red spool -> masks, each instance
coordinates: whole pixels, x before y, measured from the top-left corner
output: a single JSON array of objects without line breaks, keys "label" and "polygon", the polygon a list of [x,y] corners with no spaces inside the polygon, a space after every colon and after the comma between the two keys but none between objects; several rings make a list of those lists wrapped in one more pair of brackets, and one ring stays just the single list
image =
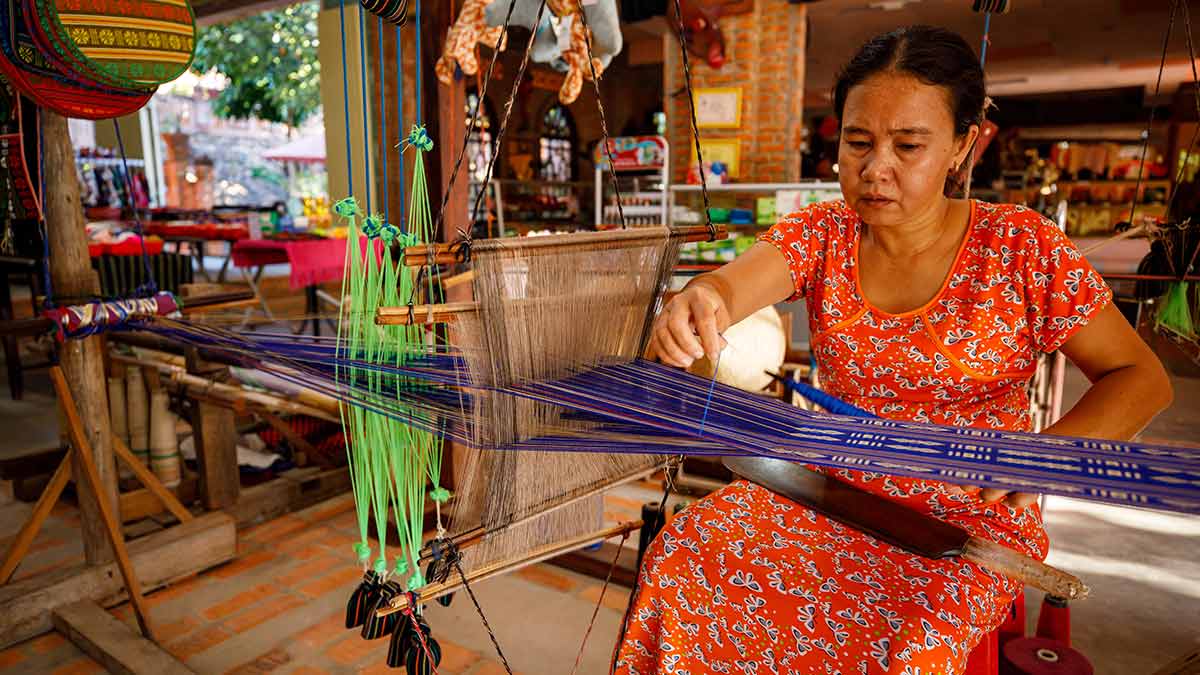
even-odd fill
[{"label": "red spool", "polygon": [[1078,651],[1052,640],[1034,637],[1016,639],[1008,642],[1002,649],[1001,675],[1093,675],[1094,670],[1089,660]]}]

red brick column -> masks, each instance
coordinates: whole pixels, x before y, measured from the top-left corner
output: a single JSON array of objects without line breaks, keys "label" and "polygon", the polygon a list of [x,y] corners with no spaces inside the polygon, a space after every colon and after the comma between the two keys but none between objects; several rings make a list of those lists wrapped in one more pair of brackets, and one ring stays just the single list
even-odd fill
[{"label": "red brick column", "polygon": [[[805,68],[806,7],[779,0],[757,0],[753,11],[742,15],[722,18],[719,23],[725,35],[726,62],[721,69],[713,69],[700,59],[689,54],[694,88],[715,87],[742,87],[742,124],[740,129],[701,129],[701,139],[739,138],[740,142],[740,182],[786,182],[800,178],[799,144],[801,138]],[[678,44],[672,33],[665,45],[664,90],[667,94],[668,137],[671,144],[674,181],[683,182],[693,153],[689,114],[685,96],[671,97],[671,93],[682,89],[684,82]]]}]

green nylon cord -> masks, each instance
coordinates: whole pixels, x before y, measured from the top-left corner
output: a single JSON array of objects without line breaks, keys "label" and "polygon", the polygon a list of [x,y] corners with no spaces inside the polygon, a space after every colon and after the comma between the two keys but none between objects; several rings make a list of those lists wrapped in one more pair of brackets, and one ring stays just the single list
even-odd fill
[{"label": "green nylon cord", "polygon": [[[395,417],[348,405],[342,412],[360,540],[354,547],[356,558],[382,575],[409,576],[405,587],[416,590],[426,583],[419,567],[427,489],[440,506],[450,495],[439,483],[442,464],[441,442],[435,435],[413,427]],[[338,329],[340,355],[352,363],[400,365],[423,350],[424,328],[420,326],[376,326],[375,313],[380,306],[404,306],[414,294],[414,274],[391,254],[392,245],[407,246],[432,241],[432,223],[423,157],[433,146],[421,127],[415,127],[407,145],[417,149],[409,208],[410,235],[401,235],[398,229],[374,216],[364,216],[352,198],[337,203],[334,210],[347,221],[348,232],[346,273],[343,279],[343,297],[349,296],[350,309],[341,314]],[[335,371],[340,382],[353,382],[366,389],[368,399],[386,403],[383,408],[395,410],[406,388],[425,386],[373,368],[345,365]],[[389,514],[394,520],[401,546],[389,571],[386,546]],[[380,547],[372,564],[370,538],[372,526]],[[434,299],[438,285],[431,274],[427,298]],[[423,414],[415,410],[406,410],[410,417]]]}]

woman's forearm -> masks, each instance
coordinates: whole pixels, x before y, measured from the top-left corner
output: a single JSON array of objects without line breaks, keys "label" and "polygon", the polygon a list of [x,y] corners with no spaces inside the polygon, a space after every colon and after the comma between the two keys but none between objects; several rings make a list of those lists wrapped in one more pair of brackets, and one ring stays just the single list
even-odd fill
[{"label": "woman's forearm", "polygon": [[1097,379],[1079,401],[1063,416],[1043,432],[1049,434],[1117,440],[1129,440],[1141,431],[1157,414],[1170,405],[1173,396],[1170,384],[1160,366],[1136,364],[1114,370]]},{"label": "woman's forearm", "polygon": [[696,277],[690,284],[704,284],[721,296],[733,325],[762,308],[783,301],[793,294],[794,289],[790,271],[782,254],[770,244],[759,242],[733,261],[712,272]]}]

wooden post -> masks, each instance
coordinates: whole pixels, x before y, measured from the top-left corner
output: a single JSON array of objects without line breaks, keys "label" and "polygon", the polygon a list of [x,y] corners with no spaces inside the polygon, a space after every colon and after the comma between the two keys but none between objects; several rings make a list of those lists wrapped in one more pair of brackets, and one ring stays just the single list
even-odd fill
[{"label": "wooden post", "polygon": [[[237,444],[236,415],[231,409],[197,398],[195,402],[192,423],[196,454],[200,473],[202,501],[207,510],[225,509],[236,505],[240,495],[240,478],[237,460]],[[215,366],[202,360],[197,349],[189,347],[185,351],[188,373],[211,377],[215,372],[227,370],[224,366]]]},{"label": "wooden post", "polygon": [[[43,109],[45,180],[44,208],[50,253],[49,265],[54,296],[61,298],[93,296],[99,292],[98,280],[91,266],[73,150],[65,117]],[[117,474],[112,451],[106,375],[103,362],[102,338],[95,336],[80,340],[71,340],[60,346],[60,362],[66,378],[73,385],[79,415],[84,425],[100,487],[110,504],[117,504]],[[75,481],[80,503],[84,553],[88,564],[100,564],[112,560],[112,553],[107,543],[104,522],[94,494],[86,481]],[[74,475],[82,476],[86,473],[79,453],[73,453]]]}]

